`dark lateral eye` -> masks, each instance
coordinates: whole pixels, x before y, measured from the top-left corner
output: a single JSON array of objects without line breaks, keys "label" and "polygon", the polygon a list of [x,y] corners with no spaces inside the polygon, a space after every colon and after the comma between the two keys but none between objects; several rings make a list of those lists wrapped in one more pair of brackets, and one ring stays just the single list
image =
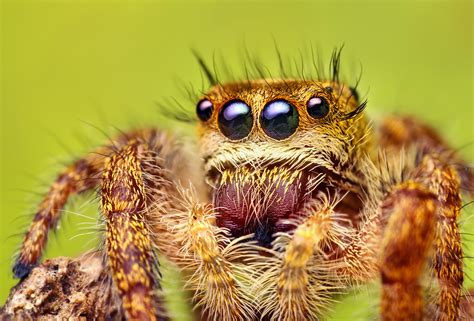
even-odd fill
[{"label": "dark lateral eye", "polygon": [[209,99],[204,99],[200,101],[199,101],[196,107],[196,113],[201,121],[208,121],[211,117],[214,110],[214,107]]},{"label": "dark lateral eye", "polygon": [[325,98],[316,96],[308,100],[307,105],[307,110],[310,116],[314,118],[319,119],[324,118],[329,112],[329,104]]},{"label": "dark lateral eye", "polygon": [[196,108],[197,115],[201,121],[207,121],[211,118],[213,110],[213,105],[211,101],[207,99],[202,99],[197,105],[197,110]]},{"label": "dark lateral eye", "polygon": [[268,103],[263,109],[261,117],[261,125],[265,133],[269,136],[275,139],[280,140],[284,139],[292,135],[297,129],[299,122],[299,115],[294,106],[285,100],[276,100]]},{"label": "dark lateral eye", "polygon": [[232,140],[239,140],[247,136],[250,132],[252,128],[253,124],[253,116],[250,107],[242,101],[238,100],[232,100],[225,104],[219,113],[218,118],[218,124],[221,131],[225,136]]}]

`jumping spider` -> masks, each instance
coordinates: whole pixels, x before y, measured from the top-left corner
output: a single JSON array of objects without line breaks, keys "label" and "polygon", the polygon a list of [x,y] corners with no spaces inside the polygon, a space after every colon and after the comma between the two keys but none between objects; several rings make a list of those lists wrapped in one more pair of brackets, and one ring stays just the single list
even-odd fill
[{"label": "jumping spider", "polygon": [[[16,278],[24,278],[39,261],[46,244],[48,232],[58,222],[62,209],[71,195],[98,187],[101,201],[101,212],[106,225],[106,257],[126,315],[131,320],[157,320],[165,315],[158,292],[159,272],[155,254],[160,253],[181,268],[202,320],[318,320],[335,294],[342,293],[355,285],[379,278],[382,290],[380,312],[382,320],[460,320],[463,277],[463,258],[458,221],[461,204],[461,188],[473,192],[474,176],[470,169],[433,129],[410,117],[391,117],[374,126],[369,123],[363,111],[367,103],[359,101],[356,90],[343,84],[337,76],[338,58],[337,54],[332,62],[334,73],[325,80],[277,79],[260,79],[220,84],[200,60],[212,87],[197,104],[199,155],[190,155],[177,138],[156,129],[142,129],[121,134],[109,145],[73,163],[59,175],[42,201],[26,234],[13,270]],[[426,275],[438,281],[430,305],[419,280]]]}]

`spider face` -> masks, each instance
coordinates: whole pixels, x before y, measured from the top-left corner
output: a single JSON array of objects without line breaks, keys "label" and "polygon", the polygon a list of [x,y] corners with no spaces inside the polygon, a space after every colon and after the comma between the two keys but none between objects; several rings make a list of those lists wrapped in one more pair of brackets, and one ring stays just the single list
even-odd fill
[{"label": "spider face", "polygon": [[346,117],[360,105],[349,89],[330,82],[308,82],[292,80],[259,80],[246,83],[234,83],[215,87],[198,102],[197,111],[200,119],[199,134],[207,181],[214,189],[213,202],[218,212],[217,226],[229,229],[233,238],[253,233],[255,238],[262,246],[270,246],[275,233],[294,229],[293,221],[299,217],[307,204],[321,192],[333,194],[342,192],[347,194],[351,204],[342,201],[339,206],[352,221],[357,221],[360,202],[358,183],[347,176],[346,163],[354,149],[366,149],[365,144],[357,144],[357,139],[363,136],[367,124],[364,116]]}]

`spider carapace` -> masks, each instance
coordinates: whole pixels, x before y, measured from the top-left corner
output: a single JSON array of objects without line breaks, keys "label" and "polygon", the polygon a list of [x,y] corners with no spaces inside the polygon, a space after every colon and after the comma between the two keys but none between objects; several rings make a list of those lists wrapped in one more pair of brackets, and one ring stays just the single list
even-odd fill
[{"label": "spider carapace", "polygon": [[[160,253],[180,268],[201,320],[320,320],[336,296],[359,284],[376,281],[381,283],[380,315],[382,320],[460,320],[462,313],[460,305],[463,294],[463,257],[458,223],[462,188],[473,190],[473,172],[433,129],[410,117],[392,116],[378,123],[369,123],[364,112],[365,102],[360,102],[356,91],[334,78],[330,80],[264,79],[214,85],[197,103],[199,153],[193,153],[179,138],[155,129],[136,130],[120,135],[110,144],[73,163],[59,175],[41,203],[25,237],[14,268],[15,276],[22,278],[38,263],[46,243],[48,230],[55,225],[68,198],[73,194],[98,187],[101,201],[101,214],[106,224],[105,253],[112,278],[120,296],[126,316],[131,320],[154,320],[166,317],[159,291],[159,274],[156,254]],[[421,279],[433,280],[431,286],[422,286]]]}]

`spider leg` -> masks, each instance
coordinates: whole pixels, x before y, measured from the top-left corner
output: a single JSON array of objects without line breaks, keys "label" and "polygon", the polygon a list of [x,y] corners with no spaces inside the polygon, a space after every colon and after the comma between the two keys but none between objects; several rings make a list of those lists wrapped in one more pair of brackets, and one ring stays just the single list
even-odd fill
[{"label": "spider leg", "polygon": [[424,184],[430,188],[431,192],[437,196],[439,207],[436,227],[437,231],[435,245],[434,270],[439,282],[439,291],[436,315],[436,319],[446,321],[457,320],[461,317],[460,304],[462,297],[462,289],[464,277],[463,268],[463,256],[462,245],[458,223],[459,216],[461,207],[460,180],[458,173],[452,166],[448,165],[440,158],[432,155],[427,155],[423,159],[416,175]]},{"label": "spider leg", "polygon": [[[344,252],[343,257],[345,264],[338,272],[345,280],[367,281],[375,276],[377,270],[381,270],[383,287],[382,304],[382,315],[384,320],[420,320],[424,314],[423,299],[418,281],[422,275],[424,265],[432,248],[434,248],[434,270],[439,282],[439,291],[435,315],[438,320],[457,320],[461,317],[460,303],[462,296],[463,273],[462,248],[457,220],[461,206],[460,191],[460,179],[455,168],[447,164],[443,157],[426,154],[412,173],[409,180],[394,187],[379,207],[366,221],[358,234]],[[383,239],[381,249],[379,243],[379,239]],[[372,259],[379,257],[379,261]]]},{"label": "spider leg", "polygon": [[[389,156],[383,158],[383,162],[392,157],[400,163],[400,155],[403,149],[412,149],[417,151],[420,156],[437,154],[443,156],[446,160],[454,163],[458,170],[462,171],[462,183],[466,189],[473,186],[470,190],[474,191],[474,173],[469,168],[443,140],[434,129],[412,117],[391,116],[384,119],[378,130],[379,142],[383,149]],[[338,274],[349,283],[361,283],[369,281],[378,273],[378,263],[379,242],[383,232],[381,228],[386,222],[381,219],[387,215],[384,211],[383,204],[377,207],[368,209],[367,219],[363,222],[359,232],[354,238],[350,245],[345,249],[342,256],[345,262],[345,267],[339,269]],[[416,171],[418,164],[411,164],[414,166],[409,171]],[[390,167],[386,164],[381,163],[381,167]],[[429,182],[421,182],[424,184]]]},{"label": "spider leg", "polygon": [[230,242],[225,232],[215,225],[215,213],[212,205],[200,203],[196,200],[191,190],[183,191],[180,198],[184,207],[182,211],[166,217],[173,226],[176,240],[180,245],[180,257],[177,263],[190,273],[186,286],[195,292],[196,307],[202,308],[202,315],[205,320],[217,320],[230,321],[253,320],[255,311],[250,305],[252,301],[243,289],[242,280],[247,277],[252,271],[247,269],[245,264],[234,264],[231,260],[236,258],[250,257],[250,250],[245,248],[244,244]]},{"label": "spider leg", "polygon": [[155,277],[157,268],[156,264],[157,260],[153,256],[153,249],[147,207],[147,198],[142,171],[146,171],[146,162],[142,161],[147,155],[147,145],[132,139],[128,144],[123,147],[116,153],[106,160],[103,175],[101,191],[102,198],[101,203],[102,212],[106,222],[106,242],[108,262],[111,268],[114,282],[121,296],[122,304],[127,316],[131,320],[156,320],[159,314],[157,300],[156,289],[158,285]]},{"label": "spider leg", "polygon": [[153,135],[154,130],[139,130],[121,135],[113,142],[111,146],[100,148],[86,157],[76,161],[59,174],[40,204],[28,229],[24,237],[19,253],[13,266],[14,277],[22,279],[28,275],[33,267],[39,262],[47,242],[49,230],[55,227],[69,198],[74,195],[95,188],[100,184],[104,161],[110,154],[114,152],[114,149],[127,143],[128,140],[134,137],[149,137]]},{"label": "spider leg", "polygon": [[342,285],[333,271],[335,262],[324,263],[322,247],[332,244],[341,245],[342,236],[348,232],[337,223],[337,216],[332,205],[314,203],[318,206],[311,206],[307,208],[310,215],[299,224],[292,235],[282,235],[277,238],[275,244],[277,248],[283,247],[285,251],[276,251],[276,256],[265,263],[265,269],[258,283],[263,285],[263,290],[260,294],[262,302],[261,306],[265,308],[262,312],[263,316],[270,315],[272,320],[315,320],[322,314],[327,302],[331,300],[331,296]]},{"label": "spider leg", "polygon": [[434,237],[436,217],[437,201],[435,196],[424,186],[414,181],[408,181],[396,187],[385,201],[384,206],[390,214],[382,241],[380,264],[382,286],[381,309],[381,320],[422,320],[424,311],[422,288],[419,281],[424,269],[428,253]]},{"label": "spider leg", "polygon": [[41,257],[46,244],[49,230],[55,226],[61,215],[62,209],[71,195],[82,192],[95,187],[100,180],[100,171],[103,161],[103,157],[98,154],[93,154],[86,158],[77,160],[60,174],[50,188],[43,200],[38,207],[33,220],[28,229],[24,237],[20,251],[13,267],[14,277],[22,279],[28,275],[33,267],[37,264]]},{"label": "spider leg", "polygon": [[61,211],[70,196],[83,191],[97,187],[102,181],[102,213],[106,220],[108,253],[110,258],[109,262],[114,274],[115,283],[123,297],[124,307],[130,317],[135,320],[155,320],[160,306],[154,290],[158,285],[154,278],[159,274],[155,269],[155,259],[153,255],[154,235],[150,236],[149,230],[153,229],[153,233],[162,231],[152,228],[147,214],[148,206],[155,202],[166,202],[173,190],[171,182],[164,178],[165,167],[174,170],[181,168],[176,158],[178,145],[171,139],[153,129],[143,129],[120,135],[110,146],[101,148],[87,157],[77,161],[60,174],[40,205],[38,211],[25,236],[21,250],[13,269],[17,277],[24,278],[38,261],[46,244],[48,232],[60,218]]},{"label": "spider leg", "polygon": [[311,269],[311,260],[321,242],[327,237],[331,223],[330,216],[333,213],[329,209],[321,213],[317,213],[298,226],[292,238],[287,246],[277,284],[278,302],[277,314],[279,320],[306,320],[308,315],[315,317],[318,310],[318,305],[322,302],[314,302],[315,297],[324,300],[312,291],[316,287],[322,287],[316,291],[322,293],[323,284],[315,285],[310,283],[310,279],[313,275]]},{"label": "spider leg", "polygon": [[405,146],[415,145],[423,157],[415,175],[421,183],[428,187],[438,198],[440,209],[437,216],[437,232],[435,245],[436,251],[434,262],[434,268],[439,281],[440,290],[436,315],[441,320],[456,320],[460,314],[460,302],[462,295],[463,272],[462,247],[458,223],[459,214],[461,207],[461,189],[474,194],[474,170],[460,158],[441,138],[434,129],[410,117],[388,117],[381,126],[381,144],[390,150],[399,150]]}]

